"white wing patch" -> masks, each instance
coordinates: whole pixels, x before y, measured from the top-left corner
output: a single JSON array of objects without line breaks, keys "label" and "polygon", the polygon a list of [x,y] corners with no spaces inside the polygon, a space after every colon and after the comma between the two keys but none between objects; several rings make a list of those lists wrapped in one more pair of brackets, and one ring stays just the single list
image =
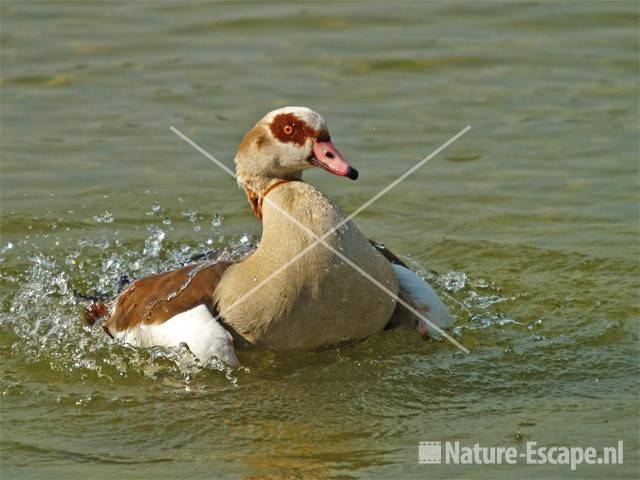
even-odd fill
[{"label": "white wing patch", "polygon": [[[442,329],[449,327],[453,323],[453,319],[446,306],[441,300],[433,289],[427,282],[414,272],[400,265],[393,264],[399,283],[400,289],[413,301],[415,308],[427,318],[431,322]],[[429,335],[438,338],[440,335],[436,330],[422,319],[418,319],[418,331],[422,336]]]},{"label": "white wing patch", "polygon": [[162,324],[156,325],[140,325],[132,329],[113,334],[116,339],[133,346],[145,348],[156,346],[169,347],[178,347],[181,343],[185,343],[196,357],[203,362],[215,357],[232,367],[239,367],[239,361],[235,353],[232,337],[213,316],[206,306],[202,304],[174,316]]}]

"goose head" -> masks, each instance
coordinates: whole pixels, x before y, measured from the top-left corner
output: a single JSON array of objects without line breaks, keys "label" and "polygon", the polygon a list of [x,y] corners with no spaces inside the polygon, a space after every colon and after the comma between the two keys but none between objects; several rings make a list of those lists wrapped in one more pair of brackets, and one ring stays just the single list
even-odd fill
[{"label": "goose head", "polygon": [[239,183],[246,188],[251,188],[260,191],[271,182],[286,179],[299,179],[305,169],[319,167],[335,175],[349,178],[353,180],[358,179],[358,171],[349,165],[332,143],[326,123],[322,116],[307,107],[289,107],[274,110],[263,117],[244,137],[239,147],[235,160]]}]

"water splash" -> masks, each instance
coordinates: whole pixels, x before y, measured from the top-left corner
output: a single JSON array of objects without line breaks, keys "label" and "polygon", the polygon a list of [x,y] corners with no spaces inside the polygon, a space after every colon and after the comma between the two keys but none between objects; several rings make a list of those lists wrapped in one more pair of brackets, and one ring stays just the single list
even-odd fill
[{"label": "water splash", "polygon": [[[97,326],[89,327],[80,319],[84,306],[74,297],[74,289],[108,298],[116,296],[122,275],[135,279],[196,262],[197,266],[173,295],[178,295],[200,270],[218,261],[233,261],[254,250],[256,241],[248,234],[240,235],[225,248],[215,249],[216,241],[208,238],[195,244],[171,242],[165,224],[158,215],[157,224],[148,225],[144,246],[122,244],[117,231],[102,231],[94,237],[84,238],[54,249],[53,256],[39,251],[34,238],[25,238],[0,249],[0,281],[9,286],[3,302],[6,307],[0,313],[0,333],[17,337],[9,354],[23,356],[26,362],[43,362],[56,371],[77,371],[113,381],[119,378],[135,375],[153,379],[168,376],[174,376],[187,383],[204,370],[222,371],[231,383],[235,378],[224,366],[214,362],[202,365],[187,351],[157,348],[145,350],[131,348],[113,341]],[[492,328],[492,334],[514,326],[530,335],[539,334],[542,329],[541,319],[519,321],[504,310],[517,296],[504,294],[499,287],[484,279],[476,279],[464,272],[452,271],[439,275],[414,262],[412,266],[440,292],[457,320],[452,334],[461,337]],[[222,218],[215,214],[210,224],[216,232],[222,234]],[[61,237],[42,234],[53,248],[53,241],[59,241]],[[197,212],[188,210],[188,218],[197,219]],[[11,271],[6,264],[7,257],[14,263]]]},{"label": "water splash", "polygon": [[[454,336],[461,337],[465,331],[474,330],[482,330],[506,327],[510,325],[521,327],[529,327],[527,323],[518,320],[508,313],[498,310],[499,306],[506,306],[522,297],[526,296],[526,293],[514,295],[505,295],[499,286],[490,281],[483,278],[474,279],[464,272],[456,271],[449,271],[443,274],[426,269],[418,262],[410,258],[402,259],[434,287],[457,319],[452,330]],[[536,326],[540,326],[543,320],[538,320]]]},{"label": "water splash", "polygon": [[12,269],[3,267],[0,271],[0,280],[5,287],[0,314],[0,334],[15,337],[7,355],[22,357],[20,362],[46,365],[54,371],[77,372],[82,376],[91,375],[112,382],[131,375],[154,379],[161,377],[176,377],[186,384],[203,371],[220,371],[231,384],[237,382],[236,375],[217,359],[202,364],[186,349],[137,349],[118,343],[106,335],[98,325],[92,327],[85,324],[81,316],[86,305],[74,295],[74,290],[109,299],[117,294],[121,277],[139,278],[161,271],[177,268],[198,258],[205,263],[220,259],[233,259],[245,255],[254,248],[256,244],[235,242],[225,249],[214,250],[186,245],[167,243],[165,232],[158,226],[151,225],[142,251],[121,246],[117,231],[102,234],[102,238],[84,238],[65,247],[56,248],[51,255],[40,252],[33,238],[25,238],[1,253],[11,252]]},{"label": "water splash", "polygon": [[449,271],[439,279],[439,284],[449,292],[456,293],[464,289],[467,281],[467,276],[464,272]]}]

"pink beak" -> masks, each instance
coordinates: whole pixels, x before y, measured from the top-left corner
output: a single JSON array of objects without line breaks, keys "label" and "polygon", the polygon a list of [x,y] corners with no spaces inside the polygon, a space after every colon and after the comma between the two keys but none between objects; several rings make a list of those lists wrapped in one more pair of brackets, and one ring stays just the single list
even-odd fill
[{"label": "pink beak", "polygon": [[359,174],[357,170],[349,165],[343,158],[337,149],[330,140],[317,140],[313,146],[313,156],[310,161],[314,164],[337,176],[345,176],[353,180],[357,179]]}]

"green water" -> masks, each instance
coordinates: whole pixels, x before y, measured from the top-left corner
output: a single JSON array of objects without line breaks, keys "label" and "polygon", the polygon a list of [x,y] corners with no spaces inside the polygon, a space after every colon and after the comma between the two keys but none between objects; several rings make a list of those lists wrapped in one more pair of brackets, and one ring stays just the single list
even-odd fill
[{"label": "green water", "polygon": [[[638,242],[638,8],[637,2],[518,2],[328,3],[28,2],[1,1],[1,179],[0,310],[2,478],[328,478],[635,478],[639,475]],[[196,253],[231,243],[234,249],[259,237],[260,228],[234,181],[168,130],[173,124],[230,166],[242,134],[266,111],[288,104],[310,106],[326,117],[335,143],[362,175],[356,183],[313,170],[304,176],[351,212],[468,124],[473,130],[357,217],[357,223],[368,236],[383,241],[431,280],[457,318],[452,335],[472,351],[466,356],[447,342],[424,342],[411,330],[394,330],[354,346],[318,353],[240,353],[245,368],[234,372],[196,365],[187,352],[141,351],[118,345],[81,323],[72,290],[112,292],[122,272],[136,278],[174,265]],[[624,465],[605,466],[503,465],[455,466],[418,464],[418,442],[431,440],[519,447],[531,439],[541,445],[610,446],[624,439]]]}]

